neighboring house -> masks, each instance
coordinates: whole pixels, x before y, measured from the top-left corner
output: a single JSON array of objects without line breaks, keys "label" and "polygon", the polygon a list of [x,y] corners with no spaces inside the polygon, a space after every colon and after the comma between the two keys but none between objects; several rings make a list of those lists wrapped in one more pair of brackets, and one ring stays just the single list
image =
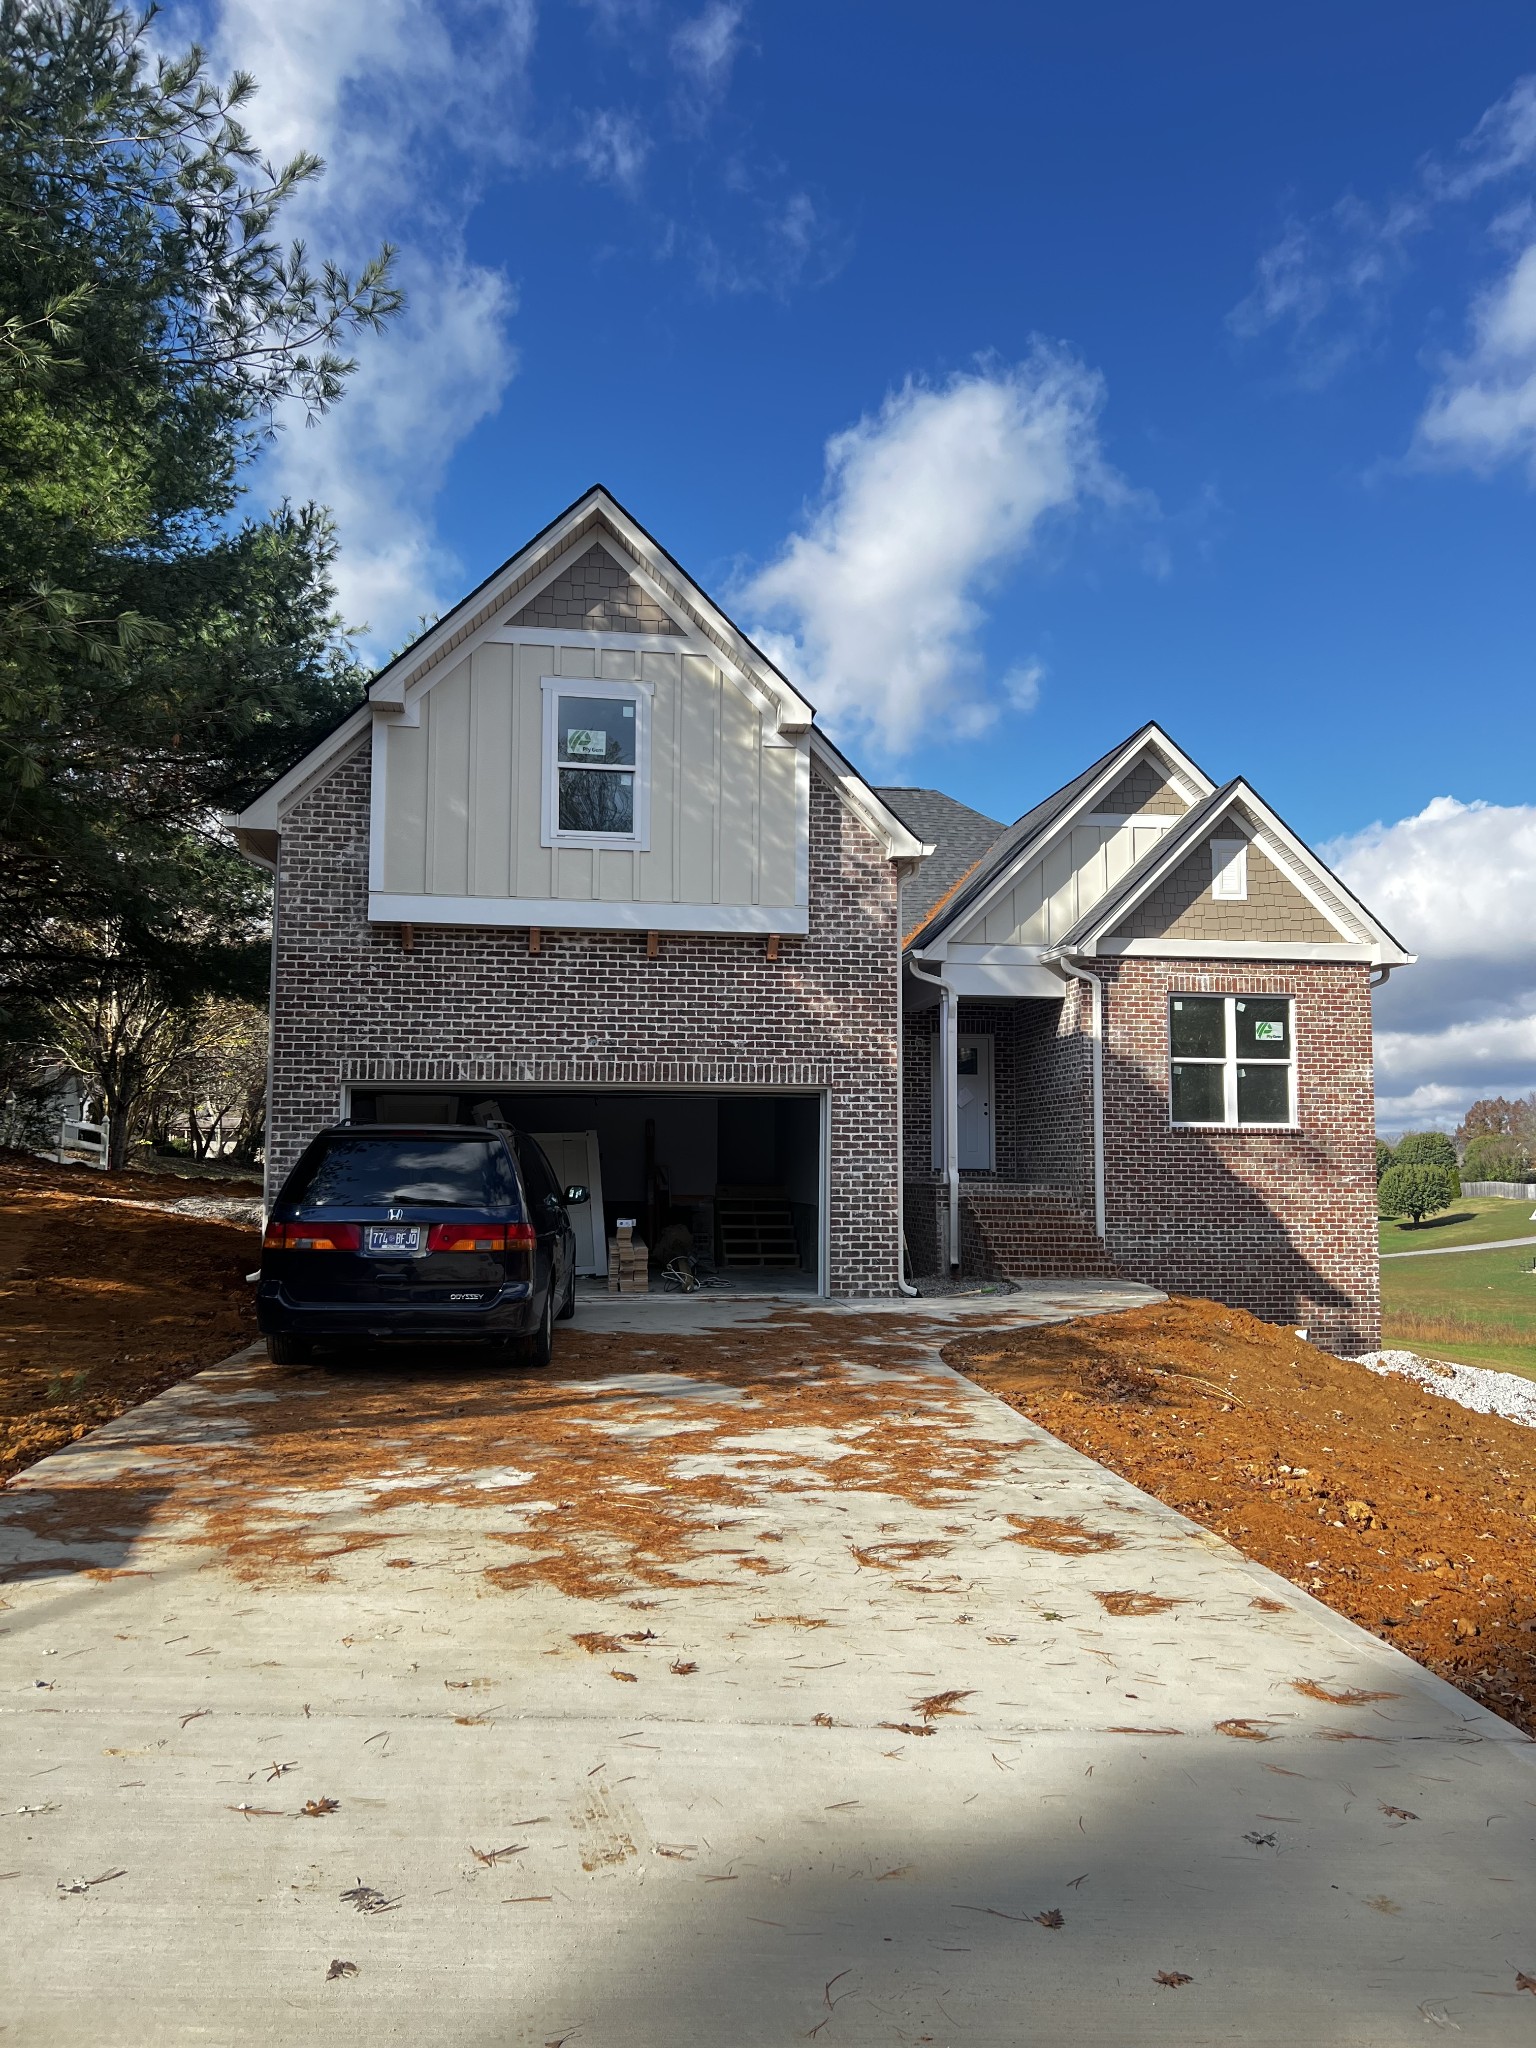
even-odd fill
[{"label": "neighboring house", "polygon": [[543,1136],[565,1176],[594,1186],[581,1263],[602,1272],[606,1221],[632,1213],[650,1234],[684,1223],[704,1251],[769,1282],[843,1295],[891,1295],[901,1286],[903,1221],[914,1271],[1123,1272],[1244,1305],[1344,1348],[1377,1339],[1369,979],[1409,958],[1242,782],[1219,789],[1152,726],[1007,829],[933,791],[871,789],[825,737],[800,693],[607,492],[593,488],[375,678],[364,705],[231,824],[241,849],[276,874],[268,1185],[274,1189],[314,1129],[338,1117],[461,1119],[498,1112]]}]

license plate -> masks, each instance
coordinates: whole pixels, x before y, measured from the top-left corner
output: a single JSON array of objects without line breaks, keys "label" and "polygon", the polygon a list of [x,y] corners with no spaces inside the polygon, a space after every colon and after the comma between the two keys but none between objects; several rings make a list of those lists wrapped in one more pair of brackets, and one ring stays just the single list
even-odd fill
[{"label": "license plate", "polygon": [[419,1250],[421,1238],[421,1227],[417,1225],[367,1225],[365,1232],[365,1249],[370,1253],[400,1253],[413,1254]]}]

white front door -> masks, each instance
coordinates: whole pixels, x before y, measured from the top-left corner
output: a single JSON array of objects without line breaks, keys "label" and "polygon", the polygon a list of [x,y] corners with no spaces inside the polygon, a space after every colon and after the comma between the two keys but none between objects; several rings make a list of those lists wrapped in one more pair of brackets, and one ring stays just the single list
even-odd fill
[{"label": "white front door", "polygon": [[591,1200],[568,1210],[575,1238],[577,1274],[604,1276],[607,1272],[607,1245],[603,1222],[602,1193],[598,1137],[595,1131],[532,1134],[547,1156],[562,1190],[578,1183],[588,1187]]},{"label": "white front door", "polygon": [[[993,1100],[993,1038],[992,1034],[960,1035],[957,1052],[958,1166],[963,1169],[993,1170],[995,1163]],[[939,1042],[935,1037],[932,1058],[933,1087],[932,1092],[933,1166],[937,1172],[943,1170],[944,1158],[942,1122],[944,1097],[939,1061]]]}]

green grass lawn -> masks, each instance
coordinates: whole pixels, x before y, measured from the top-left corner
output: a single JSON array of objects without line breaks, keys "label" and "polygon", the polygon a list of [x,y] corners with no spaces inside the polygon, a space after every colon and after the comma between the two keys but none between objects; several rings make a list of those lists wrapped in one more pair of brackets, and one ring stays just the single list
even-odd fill
[{"label": "green grass lawn", "polygon": [[[1381,1266],[1384,1347],[1409,1349],[1458,1362],[1519,1372],[1536,1379],[1536,1246],[1518,1249],[1386,1262]],[[1504,1210],[1520,1206],[1504,1202]]]},{"label": "green grass lawn", "polygon": [[1468,1197],[1457,1200],[1448,1210],[1425,1219],[1421,1224],[1383,1220],[1379,1222],[1380,1249],[1383,1253],[1427,1249],[1437,1246],[1486,1242],[1536,1235],[1536,1221],[1531,1220],[1536,1201]]}]

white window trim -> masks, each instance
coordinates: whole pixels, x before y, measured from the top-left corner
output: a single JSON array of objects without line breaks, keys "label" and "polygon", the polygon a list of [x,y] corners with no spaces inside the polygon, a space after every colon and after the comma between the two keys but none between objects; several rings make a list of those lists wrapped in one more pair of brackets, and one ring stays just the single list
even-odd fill
[{"label": "white window trim", "polygon": [[[644,681],[621,681],[541,676],[543,699],[543,755],[541,844],[547,847],[581,847],[642,852],[650,850],[651,753],[650,749],[651,703],[654,685]],[[561,693],[634,704],[636,720],[634,779],[634,830],[628,834],[565,831],[559,828],[558,787],[558,698]]]},{"label": "white window trim", "polygon": [[[1175,990],[1169,994],[1168,1111],[1171,1129],[1229,1129],[1245,1132],[1293,1130],[1297,1128],[1297,1075],[1294,998],[1283,994],[1265,995],[1257,992],[1214,997],[1207,991]],[[1289,1115],[1285,1121],[1238,1123],[1237,1079],[1240,1060],[1236,1049],[1235,1006],[1238,1001],[1274,1001],[1287,1003],[1287,1056],[1285,1061],[1247,1062],[1284,1067],[1288,1076]],[[1175,1055],[1172,1049],[1172,1006],[1175,1000],[1223,1001],[1226,1052],[1220,1057]],[[1176,1060],[1179,1065],[1221,1066],[1224,1070],[1224,1118],[1220,1121],[1182,1121],[1173,1116],[1172,1070]]]},{"label": "white window trim", "polygon": [[1211,898],[1217,901],[1244,901],[1248,900],[1247,841],[1241,838],[1213,838],[1210,842],[1212,862]]}]

